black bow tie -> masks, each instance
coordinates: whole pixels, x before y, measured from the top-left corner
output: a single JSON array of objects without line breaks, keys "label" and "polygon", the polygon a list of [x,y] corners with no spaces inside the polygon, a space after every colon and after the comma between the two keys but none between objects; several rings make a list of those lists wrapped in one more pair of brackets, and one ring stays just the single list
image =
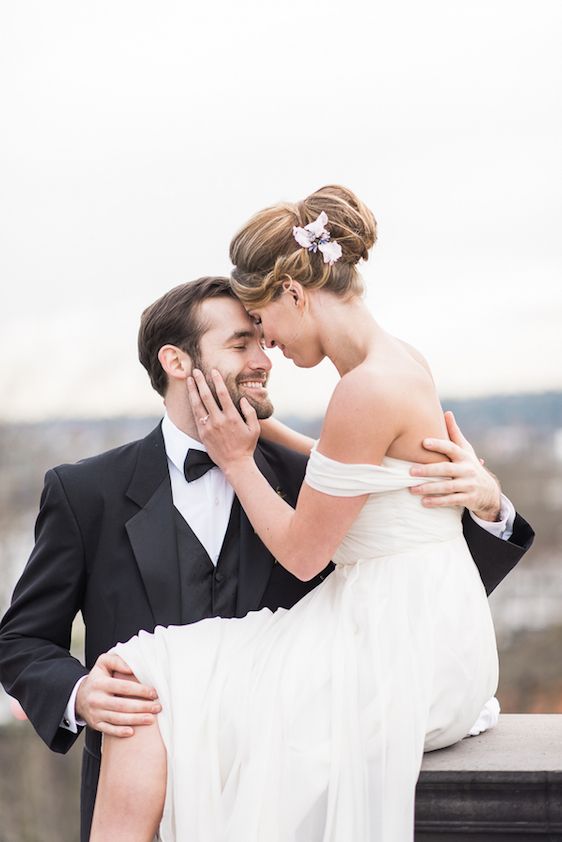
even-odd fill
[{"label": "black bow tie", "polygon": [[195,449],[189,449],[184,464],[184,474],[187,482],[191,482],[200,478],[216,465],[210,457],[207,452],[202,451]]}]

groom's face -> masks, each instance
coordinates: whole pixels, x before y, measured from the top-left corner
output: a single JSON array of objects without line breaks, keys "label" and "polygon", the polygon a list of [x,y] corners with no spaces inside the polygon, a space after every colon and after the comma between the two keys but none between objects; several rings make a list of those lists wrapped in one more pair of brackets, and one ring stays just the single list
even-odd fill
[{"label": "groom's face", "polygon": [[212,392],[216,395],[210,371],[215,368],[221,373],[234,404],[239,408],[241,398],[246,397],[256,411],[258,418],[263,419],[268,418],[274,410],[267,392],[267,383],[272,363],[263,349],[260,335],[255,325],[239,302],[227,296],[222,296],[206,300],[200,305],[199,316],[205,329],[200,342],[199,357],[193,360],[193,366],[201,369]]}]

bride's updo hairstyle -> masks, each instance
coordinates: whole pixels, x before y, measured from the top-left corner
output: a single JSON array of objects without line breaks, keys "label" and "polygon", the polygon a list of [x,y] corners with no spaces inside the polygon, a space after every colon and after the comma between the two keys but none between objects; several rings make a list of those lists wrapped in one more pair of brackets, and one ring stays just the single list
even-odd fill
[{"label": "bride's updo hairstyle", "polygon": [[[231,279],[232,288],[241,301],[248,306],[264,306],[281,294],[283,283],[291,279],[297,281],[306,289],[324,289],[343,297],[363,294],[363,282],[357,268],[359,261],[368,259],[369,252],[377,237],[376,221],[371,211],[347,188],[336,185],[328,185],[319,189],[302,201],[295,203],[280,203],[257,213],[240,229],[231,242],[230,257],[234,266]],[[331,265],[325,262],[320,250],[313,252],[298,244],[293,234],[294,225],[303,228],[316,220],[323,211],[329,218],[326,227],[332,241],[340,243],[342,256]]]}]

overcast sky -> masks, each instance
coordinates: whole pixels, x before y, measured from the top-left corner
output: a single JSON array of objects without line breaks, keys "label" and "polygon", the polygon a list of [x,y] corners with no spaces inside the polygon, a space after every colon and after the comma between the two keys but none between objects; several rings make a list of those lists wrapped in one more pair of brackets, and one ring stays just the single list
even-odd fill
[{"label": "overcast sky", "polygon": [[[4,0],[0,20],[1,111],[0,248],[1,293],[0,330],[0,419],[158,412],[161,406],[136,358],[136,333],[141,310],[169,287],[204,274],[227,273],[229,237],[252,212],[281,199],[298,200],[326,182],[349,185],[371,206],[379,222],[379,242],[364,269],[370,306],[383,325],[426,353],[443,397],[562,388],[562,59],[562,4],[557,0],[470,0],[402,0],[307,3],[242,0],[199,3],[56,0]],[[272,394],[279,411],[316,414],[325,407],[334,376],[328,365],[300,372],[273,352]]]}]

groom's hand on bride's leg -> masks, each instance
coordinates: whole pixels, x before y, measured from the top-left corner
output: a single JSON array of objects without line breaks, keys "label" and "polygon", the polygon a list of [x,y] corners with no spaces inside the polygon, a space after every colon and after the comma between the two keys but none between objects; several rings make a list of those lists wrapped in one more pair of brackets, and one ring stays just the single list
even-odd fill
[{"label": "groom's hand on bride's leg", "polygon": [[101,655],[88,675],[80,685],[76,698],[76,715],[94,729],[106,734],[119,737],[128,737],[133,735],[135,726],[154,724],[155,716],[161,709],[154,689],[139,683],[128,666],[118,655],[105,653]]},{"label": "groom's hand on bride's leg", "polygon": [[418,464],[412,467],[410,473],[417,477],[444,477],[444,479],[422,484],[411,488],[411,493],[422,497],[422,503],[428,507],[446,507],[457,506],[464,507],[483,520],[494,521],[499,519],[501,507],[501,490],[497,478],[483,466],[483,462],[477,457],[472,446],[463,435],[455,420],[453,412],[446,412],[445,417],[450,440],[440,439],[427,439],[422,443],[426,449],[444,454],[448,461],[428,464]]}]

